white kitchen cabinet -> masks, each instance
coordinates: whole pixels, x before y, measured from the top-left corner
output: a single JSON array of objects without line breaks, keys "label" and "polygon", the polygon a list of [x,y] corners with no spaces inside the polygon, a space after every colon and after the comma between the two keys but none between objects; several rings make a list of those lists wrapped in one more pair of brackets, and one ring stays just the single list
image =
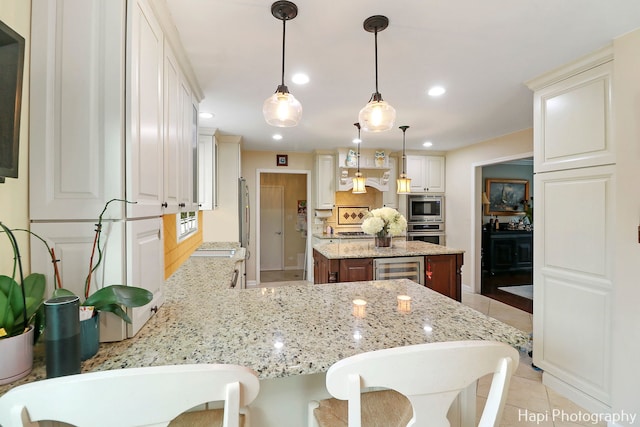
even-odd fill
[{"label": "white kitchen cabinet", "polygon": [[423,193],[432,192],[443,193],[445,190],[445,162],[444,157],[439,156],[406,155],[406,171],[407,177],[411,179],[411,193]]},{"label": "white kitchen cabinet", "polygon": [[[131,221],[104,221],[100,240],[103,251],[103,258],[100,266],[92,276],[91,293],[106,285],[119,284],[142,287],[152,292],[154,297],[151,303],[142,307],[127,310],[133,324],[128,325],[113,314],[107,313],[101,314],[101,341],[117,341],[133,336],[156,311],[163,301],[162,285],[164,281],[164,260],[162,238],[162,222],[160,218],[151,218]],[[31,230],[43,238],[56,253],[63,287],[73,292],[84,301],[84,285],[89,269],[89,265],[95,233],[95,222],[86,222],[31,223]],[[47,275],[47,296],[53,291],[54,278],[51,260],[46,248],[39,239],[31,237],[31,269]]]},{"label": "white kitchen cabinet", "polygon": [[170,45],[165,44],[164,75],[164,168],[163,201],[167,204],[164,210],[165,213],[179,213],[179,208],[181,189],[181,171],[180,162],[182,147],[182,97],[180,68],[177,60]]},{"label": "white kitchen cabinet", "polygon": [[198,183],[200,210],[212,210],[217,208],[218,203],[217,199],[218,171],[218,166],[217,143],[215,135],[215,129],[200,128],[198,138],[198,174],[199,176]]},{"label": "white kitchen cabinet", "polygon": [[125,90],[127,103],[126,113],[130,115],[126,133],[127,154],[126,159],[127,188],[126,193],[128,199],[137,203],[127,205],[127,218],[137,218],[163,214],[163,162],[164,158],[163,137],[163,74],[164,64],[163,33],[148,4],[142,0],[128,2],[127,25],[129,30],[128,49],[127,56],[131,61],[127,66],[128,90]]},{"label": "white kitchen cabinet", "polygon": [[[185,69],[170,51],[165,57],[165,34],[147,0],[67,0],[63,1],[33,0],[32,26],[37,29],[31,42],[31,72],[34,77],[30,92],[30,217],[34,231],[40,230],[66,253],[63,274],[72,277],[64,283],[80,295],[89,258],[84,252],[92,243],[93,225],[110,199],[125,199],[136,204],[112,203],[102,219],[114,230],[109,236],[105,283],[136,284],[139,277],[145,287],[160,295],[164,279],[161,215],[166,212],[163,207],[165,193],[179,207],[184,187],[190,200],[196,200],[194,186],[183,180],[180,174],[194,176],[193,166],[178,165],[175,171],[164,167],[165,147],[171,162],[193,162],[195,153],[193,136],[197,103],[185,77]],[[127,338],[127,328],[118,320],[117,326],[104,326],[107,340]],[[137,331],[150,314],[141,309],[135,311],[136,320],[129,331]],[[165,116],[165,94],[175,109]],[[32,245],[31,257],[38,258],[39,247]],[[175,136],[183,145],[171,145],[169,136]],[[155,297],[154,304],[159,306],[163,299]],[[72,266],[86,266],[83,272]],[[165,65],[169,76],[165,82]],[[100,322],[109,322],[109,316]]]},{"label": "white kitchen cabinet", "polygon": [[335,156],[330,154],[320,154],[316,156],[316,209],[333,209],[335,202],[335,193],[336,189],[335,182]]},{"label": "white kitchen cabinet", "polygon": [[[30,215],[31,220],[64,220],[97,218],[107,201],[113,198],[124,198],[125,178],[124,112],[125,94],[123,90],[125,62],[125,1],[100,2],[83,0],[56,2],[45,0],[34,0],[32,8],[32,25],[39,30],[32,33],[31,44],[30,122],[30,144],[29,157],[30,189],[29,193]],[[123,206],[111,212],[112,218],[125,218]]]},{"label": "white kitchen cabinet", "polygon": [[529,82],[529,87],[535,91],[534,102],[534,258],[533,360],[535,365],[544,370],[542,382],[589,410],[601,413],[611,411],[611,303],[614,283],[615,195],[615,153],[610,134],[611,130],[610,112],[612,59],[610,51],[604,50]]},{"label": "white kitchen cabinet", "polygon": [[389,157],[388,161],[389,163],[388,186],[388,190],[382,192],[383,198],[383,206],[387,207],[398,208],[398,203],[397,186],[396,181],[398,173],[398,169],[397,165],[398,161],[395,157]]}]

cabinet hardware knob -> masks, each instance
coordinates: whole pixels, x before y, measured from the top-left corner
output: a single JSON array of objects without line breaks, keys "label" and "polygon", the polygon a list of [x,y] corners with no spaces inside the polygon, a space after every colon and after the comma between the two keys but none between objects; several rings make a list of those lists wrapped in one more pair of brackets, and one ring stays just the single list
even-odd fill
[{"label": "cabinet hardware knob", "polygon": [[168,206],[168,203],[166,202],[165,202],[160,205],[165,208],[169,207]]},{"label": "cabinet hardware knob", "polygon": [[157,313],[158,309],[158,307],[156,306],[154,306],[149,310],[153,313]]},{"label": "cabinet hardware knob", "polygon": [[181,203],[180,202],[179,207],[184,207],[187,205],[185,203]]}]

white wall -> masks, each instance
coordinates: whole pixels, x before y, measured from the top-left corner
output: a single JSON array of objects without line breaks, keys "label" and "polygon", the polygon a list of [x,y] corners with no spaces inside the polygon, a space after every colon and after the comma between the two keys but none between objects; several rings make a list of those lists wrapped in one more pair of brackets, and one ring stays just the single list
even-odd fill
[{"label": "white wall", "polygon": [[517,158],[531,157],[533,149],[533,132],[531,128],[521,131],[452,151],[446,153],[446,246],[464,250],[464,264],[462,270],[462,281],[465,286],[479,290],[480,284],[473,273],[479,261],[479,253],[474,250],[477,242],[479,245],[482,204],[481,206],[481,196],[484,184],[481,177],[481,166]]},{"label": "white wall", "polygon": [[[25,39],[25,50],[20,127],[20,138],[18,179],[7,178],[5,183],[0,185],[0,222],[11,228],[29,229],[28,191],[29,179],[28,157],[29,153],[29,140],[28,136],[29,120],[30,46],[30,24],[31,2],[24,0],[1,0],[0,5],[0,19]],[[8,255],[12,253],[7,237],[3,233],[0,237],[0,274],[10,274],[13,263],[13,257]],[[20,246],[25,274],[29,273],[30,269],[29,257],[30,249],[28,235],[24,233],[16,233],[16,237]]]},{"label": "white wall", "polygon": [[[640,350],[640,193],[638,186],[640,178],[640,29],[614,40],[614,73],[613,82],[614,139],[616,143],[617,158],[616,163],[616,243],[615,254],[616,260],[612,307],[613,305],[612,398],[612,409],[614,413],[624,412],[635,414],[640,418],[640,368],[637,363]],[[634,426],[640,423],[637,418]],[[622,425],[631,425],[627,421]]]}]

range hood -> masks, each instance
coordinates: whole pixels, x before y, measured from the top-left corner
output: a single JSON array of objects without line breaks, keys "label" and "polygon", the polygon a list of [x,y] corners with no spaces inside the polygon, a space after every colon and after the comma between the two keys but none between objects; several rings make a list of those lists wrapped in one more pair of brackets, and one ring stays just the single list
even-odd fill
[{"label": "range hood", "polygon": [[[388,191],[389,187],[390,171],[388,153],[383,150],[361,150],[360,161],[360,171],[366,178],[365,185],[375,188],[381,191]],[[347,191],[353,189],[353,178],[358,169],[357,166],[357,158],[354,150],[344,149],[338,149],[336,160],[337,163],[336,191]]]}]

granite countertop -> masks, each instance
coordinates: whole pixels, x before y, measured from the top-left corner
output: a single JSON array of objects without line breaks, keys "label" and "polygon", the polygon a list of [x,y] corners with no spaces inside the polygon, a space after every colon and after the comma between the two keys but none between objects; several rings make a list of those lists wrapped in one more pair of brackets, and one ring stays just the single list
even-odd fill
[{"label": "granite countertop", "polygon": [[403,239],[392,239],[392,246],[388,248],[377,248],[373,242],[349,242],[331,243],[319,245],[315,245],[314,249],[324,256],[329,259],[360,258],[402,257],[407,256],[433,255],[454,254],[465,253],[462,250],[420,241],[407,241]]},{"label": "granite countertop", "polygon": [[[325,372],[335,362],[350,355],[377,349],[430,342],[473,339],[495,340],[505,342],[521,350],[528,350],[529,335],[406,279],[317,285],[310,284],[270,288],[230,289],[216,277],[221,273],[220,258],[191,257],[165,283],[165,302],[135,337],[116,343],[102,343],[96,356],[82,363],[82,372],[134,367],[197,363],[229,363],[245,365],[257,371],[261,379]],[[46,377],[43,344],[37,344],[33,373],[23,379],[0,387],[0,395],[13,386]],[[352,301],[357,298],[367,300],[366,314],[363,318],[354,316]],[[397,296],[403,294],[412,297],[410,313],[398,311]]]}]

